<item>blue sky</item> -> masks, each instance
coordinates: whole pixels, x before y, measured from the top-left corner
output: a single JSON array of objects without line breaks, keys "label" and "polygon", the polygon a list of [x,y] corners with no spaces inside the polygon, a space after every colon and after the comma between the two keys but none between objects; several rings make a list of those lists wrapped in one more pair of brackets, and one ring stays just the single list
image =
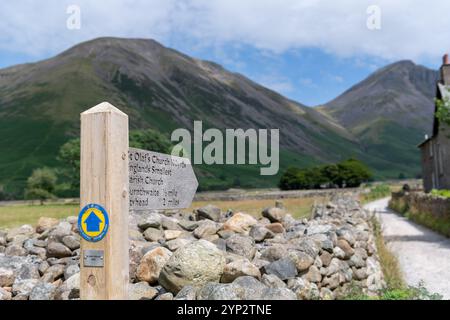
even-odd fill
[{"label": "blue sky", "polygon": [[[392,62],[405,59],[433,68],[438,68],[442,54],[450,50],[450,19],[439,19],[443,12],[450,12],[450,3],[446,1],[436,1],[432,4],[411,0],[383,1],[349,0],[334,1],[324,0],[111,0],[106,1],[70,0],[18,0],[0,2],[0,68],[16,64],[41,60],[52,56],[80,42],[102,36],[152,38],[168,46],[198,58],[214,61],[232,71],[240,73],[290,98],[307,105],[319,105],[332,99],[380,67]],[[74,5],[79,9],[80,29],[71,30],[67,26],[68,19],[73,18],[73,11],[67,12],[70,5]],[[375,19],[379,28],[370,28],[367,23]]]}]

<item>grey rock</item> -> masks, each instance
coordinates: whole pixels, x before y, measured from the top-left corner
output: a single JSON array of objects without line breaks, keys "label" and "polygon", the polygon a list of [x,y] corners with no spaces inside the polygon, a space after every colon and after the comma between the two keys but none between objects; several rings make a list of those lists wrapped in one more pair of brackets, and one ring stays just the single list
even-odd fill
[{"label": "grey rock", "polygon": [[298,272],[302,272],[306,270],[314,263],[314,259],[311,256],[304,252],[295,250],[296,251],[289,251],[288,255],[291,260],[293,261]]},{"label": "grey rock", "polygon": [[35,255],[44,260],[47,256],[47,252],[45,248],[39,247],[33,247],[29,249],[28,252],[31,255]]},{"label": "grey rock", "polygon": [[76,236],[69,235],[62,238],[62,243],[71,250],[75,250],[79,248],[80,248],[80,241],[78,237]]},{"label": "grey rock", "polygon": [[29,298],[29,300],[53,300],[55,296],[56,291],[56,287],[49,283],[44,283],[46,282],[42,283],[39,283],[35,286],[33,288],[30,293]]},{"label": "grey rock", "polygon": [[200,222],[198,227],[195,229],[193,233],[195,237],[200,239],[208,236],[215,235],[218,230],[218,225],[213,221],[209,220],[205,220]]},{"label": "grey rock", "polygon": [[14,296],[20,294],[28,297],[35,285],[39,284],[39,279],[26,279],[22,280],[16,279],[12,287],[12,292]]},{"label": "grey rock", "polygon": [[43,275],[50,266],[48,262],[46,261],[44,261],[39,264],[38,270],[41,275]]},{"label": "grey rock", "polygon": [[64,279],[68,279],[75,274],[79,273],[80,272],[80,268],[79,268],[78,264],[71,264],[66,267],[64,271]]},{"label": "grey rock", "polygon": [[322,287],[320,290],[320,299],[325,300],[333,300],[335,299],[335,295],[334,295],[333,291],[332,291],[328,288]]},{"label": "grey rock", "polygon": [[233,287],[237,287],[236,291],[238,289],[243,300],[261,300],[265,292],[268,287],[253,277],[247,276],[243,276],[238,278],[232,283]]},{"label": "grey rock", "polygon": [[262,295],[261,299],[264,300],[297,300],[297,295],[292,291],[287,288],[267,288]]},{"label": "grey rock", "polygon": [[21,227],[15,228],[12,229],[7,232],[6,236],[6,240],[9,242],[13,241],[15,236],[22,235],[29,236],[33,234],[34,232],[34,228],[30,225],[22,225]]},{"label": "grey rock", "polygon": [[172,293],[168,292],[161,294],[154,299],[156,300],[173,300],[174,297]]},{"label": "grey rock", "polygon": [[150,227],[146,229],[143,234],[144,237],[147,241],[156,242],[163,238],[164,236],[163,232],[161,230],[153,228],[154,227]]},{"label": "grey rock", "polygon": [[247,260],[241,259],[242,260],[237,260],[229,263],[224,267],[223,272],[221,279],[221,282],[225,283],[229,283],[233,282],[237,278],[243,276],[251,276],[260,279],[261,275],[260,271],[257,267]]},{"label": "grey rock", "polygon": [[64,237],[70,235],[71,235],[72,227],[72,226],[69,222],[65,221],[61,221],[56,227],[56,228],[51,231],[49,236],[53,239],[57,241],[61,242]]},{"label": "grey rock", "polygon": [[5,255],[12,256],[25,256],[27,255],[27,251],[21,245],[15,244],[13,244],[6,247],[5,251]]},{"label": "grey rock", "polygon": [[58,258],[69,257],[73,254],[69,248],[62,244],[57,242],[52,242],[48,245],[47,249],[47,253],[48,257],[54,257]]},{"label": "grey rock", "polygon": [[201,286],[209,282],[219,282],[225,265],[225,257],[223,252],[216,248],[214,244],[204,240],[198,240],[184,246],[175,251],[163,268],[159,277],[159,283],[166,289],[171,292],[177,294],[183,286],[190,285]]},{"label": "grey rock", "polygon": [[262,226],[256,225],[254,225],[250,230],[249,235],[257,242],[261,242],[267,239],[273,238],[274,236],[273,232]]},{"label": "grey rock", "polygon": [[307,238],[297,238],[290,241],[290,242],[294,247],[296,250],[304,252],[314,258],[314,260],[319,253],[320,249],[317,244],[313,239]]},{"label": "grey rock", "polygon": [[194,300],[196,299],[197,289],[196,287],[189,285],[183,287],[174,298],[174,300]]},{"label": "grey rock", "polygon": [[338,273],[335,273],[330,276],[326,277],[322,280],[322,284],[332,290],[336,289],[339,286],[340,282],[340,277]]},{"label": "grey rock", "polygon": [[354,245],[355,241],[356,241],[354,233],[348,228],[341,228],[336,231],[336,235],[337,234],[339,240],[344,240],[350,244],[350,245]]},{"label": "grey rock", "polygon": [[270,207],[272,208],[267,208],[262,211],[262,216],[267,218],[272,222],[282,222],[287,213],[284,211],[286,210],[275,207]]},{"label": "grey rock", "polygon": [[284,282],[274,274],[263,274],[261,281],[263,284],[269,287],[274,288],[284,288],[286,287],[286,283]]},{"label": "grey rock", "polygon": [[161,224],[161,217],[158,213],[154,212],[150,212],[150,213],[144,216],[145,217],[140,217],[137,224],[139,229],[144,230],[148,229],[149,228],[159,228]]},{"label": "grey rock", "polygon": [[275,261],[287,256],[288,252],[288,251],[285,245],[277,244],[275,244],[262,251],[261,258],[265,260],[267,260],[271,262]]},{"label": "grey rock", "polygon": [[12,298],[12,296],[10,292],[4,289],[0,286],[0,301],[11,300]]},{"label": "grey rock", "polygon": [[344,259],[345,257],[346,256],[344,251],[339,247],[334,247],[333,251],[333,255],[338,258],[340,259]]},{"label": "grey rock", "polygon": [[164,247],[168,248],[171,251],[175,251],[179,249],[192,242],[194,240],[182,238],[176,238],[178,239],[171,240],[164,243]]},{"label": "grey rock", "polygon": [[80,273],[76,273],[78,274],[75,274],[65,281],[62,285],[57,288],[55,295],[55,299],[58,300],[62,300],[75,299],[79,298],[80,286]]},{"label": "grey rock", "polygon": [[275,275],[282,280],[286,280],[297,276],[297,270],[294,262],[289,258],[283,258],[266,265],[264,268],[265,273]]},{"label": "grey rock", "polygon": [[213,205],[207,205],[196,210],[196,213],[199,220],[206,219],[213,220],[211,221],[219,222],[221,213],[220,208],[219,208]]},{"label": "grey rock", "polygon": [[200,224],[196,221],[184,220],[180,220],[178,223],[184,230],[189,231],[194,231],[199,225]]},{"label": "grey rock", "polygon": [[65,269],[64,265],[59,264],[55,264],[55,265],[50,266],[43,275],[41,280],[45,282],[53,282],[63,277]]},{"label": "grey rock", "polygon": [[178,223],[178,220],[174,218],[163,216],[161,218],[161,225],[164,230],[182,230]]},{"label": "grey rock", "polygon": [[40,276],[37,263],[26,263],[21,266],[19,270],[16,270],[16,279],[22,280],[29,279],[38,279],[41,277]]},{"label": "grey rock", "polygon": [[15,278],[15,274],[13,270],[0,267],[0,288],[3,287],[11,287],[14,282]]},{"label": "grey rock", "polygon": [[312,225],[307,228],[306,230],[306,234],[309,235],[322,234],[327,233],[333,230],[335,228],[331,225],[327,224],[315,224],[317,225]]},{"label": "grey rock", "polygon": [[243,291],[241,287],[237,286],[234,286],[230,284],[225,284],[209,282],[198,291],[197,300],[224,300],[228,301],[233,300],[241,300],[243,295]]},{"label": "grey rock", "polygon": [[240,235],[239,234],[235,234],[231,236],[226,240],[227,251],[244,257],[250,260],[254,257],[256,252],[255,243],[253,239],[249,237]]},{"label": "grey rock", "polygon": [[158,290],[152,287],[146,282],[137,282],[139,283],[131,284],[129,286],[129,299],[132,300],[150,300],[156,297],[158,293]]}]

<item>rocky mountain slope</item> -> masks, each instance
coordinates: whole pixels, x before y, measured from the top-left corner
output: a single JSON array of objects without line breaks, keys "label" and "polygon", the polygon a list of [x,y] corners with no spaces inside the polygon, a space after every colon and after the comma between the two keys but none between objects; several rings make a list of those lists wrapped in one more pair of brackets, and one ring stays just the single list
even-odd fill
[{"label": "rocky mountain slope", "polygon": [[[231,73],[214,63],[195,59],[163,46],[153,40],[106,38],[100,38],[76,46],[53,58],[36,63],[16,66],[0,70],[0,150],[0,184],[16,184],[21,185],[32,169],[44,165],[51,166],[56,164],[55,156],[60,145],[70,137],[78,135],[79,113],[103,101],[108,101],[129,115],[131,128],[153,128],[168,134],[175,128],[193,128],[193,120],[203,120],[203,127],[230,128],[280,128],[280,142],[284,151],[283,164],[289,163],[306,164],[314,160],[327,161],[340,158],[337,154],[328,151],[341,148],[350,152],[357,147],[345,130],[336,123],[315,110],[299,104],[253,82],[239,74]],[[245,176],[256,177],[257,168],[250,169],[242,167],[225,169],[225,180]],[[198,173],[202,176],[218,176],[223,173],[222,168],[206,168]],[[264,183],[268,178],[258,180]],[[245,170],[255,170],[251,174]]]},{"label": "rocky mountain slope", "polygon": [[356,137],[367,154],[374,156],[380,156],[390,162],[399,163],[403,162],[419,170],[420,163],[418,150],[416,146],[424,139],[424,135],[431,133],[434,106],[433,99],[435,95],[436,85],[438,78],[438,72],[416,64],[410,61],[400,61],[380,69],[361,82],[352,87],[341,95],[323,106],[316,109],[328,115]]},{"label": "rocky mountain slope", "polygon": [[[365,162],[375,170],[376,178],[397,177],[400,172],[412,177],[419,172],[418,151],[415,147],[431,124],[431,118],[434,72],[405,61],[386,67],[323,107],[310,108],[288,99],[238,74],[230,72],[212,62],[198,60],[166,47],[152,40],[136,39],[100,38],[78,45],[50,59],[34,63],[15,66],[0,70],[0,186],[20,197],[27,178],[33,169],[44,166],[59,166],[56,157],[59,148],[66,140],[79,135],[79,113],[103,101],[108,101],[129,115],[131,129],[153,128],[167,135],[175,128],[193,128],[193,120],[203,120],[203,128],[280,128],[281,171],[289,165],[305,166],[326,162],[334,162],[353,156]],[[200,189],[221,189],[231,187],[275,187],[279,176],[261,177],[258,166],[239,165],[215,166],[200,165],[195,168],[200,181]]]}]

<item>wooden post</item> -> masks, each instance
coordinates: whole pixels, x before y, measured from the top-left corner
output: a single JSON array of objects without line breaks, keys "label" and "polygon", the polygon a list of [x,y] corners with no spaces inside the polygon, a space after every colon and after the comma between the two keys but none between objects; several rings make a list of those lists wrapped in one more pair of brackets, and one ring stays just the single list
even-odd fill
[{"label": "wooden post", "polygon": [[[95,203],[106,209],[109,217],[109,227],[105,237],[97,242],[91,242],[81,239],[80,268],[80,299],[100,300],[111,299],[128,299],[129,267],[129,257],[128,226],[129,205],[128,182],[129,177],[128,160],[128,116],[109,103],[103,102],[81,114],[81,158],[80,189],[80,204],[81,208],[88,204]],[[85,250],[104,250],[103,267],[84,267]]]}]

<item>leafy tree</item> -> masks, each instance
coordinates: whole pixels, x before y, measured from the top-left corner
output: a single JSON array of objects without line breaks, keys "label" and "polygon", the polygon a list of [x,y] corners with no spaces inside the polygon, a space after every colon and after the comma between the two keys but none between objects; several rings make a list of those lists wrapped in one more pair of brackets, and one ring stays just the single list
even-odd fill
[{"label": "leafy tree", "polygon": [[336,186],[343,187],[358,187],[361,183],[370,179],[371,173],[369,169],[361,162],[355,159],[349,159],[337,164],[332,164],[304,169],[300,169],[292,167],[287,169],[280,178],[279,186],[282,190],[305,189],[318,189],[324,187],[332,187]]},{"label": "leafy tree", "polygon": [[283,190],[291,190],[300,189],[300,184],[297,176],[300,171],[300,169],[294,167],[290,167],[281,175],[279,183],[279,188]]},{"label": "leafy tree", "polygon": [[148,150],[156,152],[165,153],[169,154],[171,151],[172,145],[171,141],[162,134],[154,130],[150,129],[144,130],[134,130],[130,132],[130,147]]},{"label": "leafy tree", "polygon": [[368,180],[372,175],[368,167],[360,161],[352,158],[339,163],[338,162],[339,174],[338,184],[341,188],[345,185],[345,187],[360,187],[361,183]]},{"label": "leafy tree", "polygon": [[[70,192],[74,194],[79,192],[80,182],[80,141],[79,137],[74,139],[70,140],[61,146],[57,159],[63,163],[63,166],[58,171],[66,184],[64,184],[59,185],[60,189],[66,189],[67,184]],[[170,153],[172,145],[170,141],[163,135],[158,132],[151,129],[145,130],[135,130],[130,132],[129,142],[131,147],[154,151],[164,153]]]},{"label": "leafy tree", "polygon": [[34,170],[32,174],[27,181],[27,185],[25,191],[25,198],[34,200],[36,199],[40,200],[41,206],[45,200],[51,199],[55,198],[54,191],[56,186],[57,180],[57,176],[54,170],[47,168],[40,168]]},{"label": "leafy tree", "polygon": [[67,181],[71,189],[78,192],[80,184],[80,141],[79,137],[74,139],[70,140],[60,147],[58,156],[58,160],[64,163],[64,165],[60,172],[64,177]]},{"label": "leafy tree", "polygon": [[435,116],[436,114],[437,119],[443,123],[445,123],[450,126],[450,102],[448,98],[443,98],[445,99],[437,99],[435,100],[437,108],[436,112]]}]

